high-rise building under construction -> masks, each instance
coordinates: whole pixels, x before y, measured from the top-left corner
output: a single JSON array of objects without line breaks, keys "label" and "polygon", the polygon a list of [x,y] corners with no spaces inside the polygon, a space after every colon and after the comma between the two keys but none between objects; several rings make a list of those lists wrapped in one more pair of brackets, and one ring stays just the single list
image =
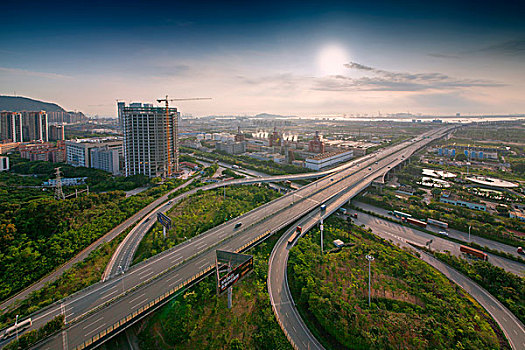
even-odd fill
[{"label": "high-rise building under construction", "polygon": [[151,104],[131,103],[128,107],[121,104],[117,106],[122,123],[124,138],[123,149],[125,165],[125,175],[128,176],[142,174],[152,177],[165,177],[169,173],[168,166],[172,166],[168,162],[168,147],[169,145],[171,155],[175,154],[175,130],[174,125],[176,120],[180,115],[176,108],[169,108],[166,115],[166,107],[155,107]]}]

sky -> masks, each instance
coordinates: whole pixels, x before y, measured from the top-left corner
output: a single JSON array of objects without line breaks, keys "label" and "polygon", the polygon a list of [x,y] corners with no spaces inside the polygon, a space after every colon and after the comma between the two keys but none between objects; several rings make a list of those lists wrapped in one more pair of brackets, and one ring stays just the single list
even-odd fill
[{"label": "sky", "polygon": [[116,100],[131,102],[152,102],[167,95],[173,98],[209,97],[213,100],[176,102],[183,115],[251,115],[262,113],[303,116],[354,115],[373,115],[393,113],[421,113],[425,115],[520,114],[525,112],[525,1],[401,1],[264,1],[215,2],[197,1],[20,1],[4,0],[0,6],[0,94],[23,96],[57,103],[69,110],[79,110],[89,115],[116,116]]}]

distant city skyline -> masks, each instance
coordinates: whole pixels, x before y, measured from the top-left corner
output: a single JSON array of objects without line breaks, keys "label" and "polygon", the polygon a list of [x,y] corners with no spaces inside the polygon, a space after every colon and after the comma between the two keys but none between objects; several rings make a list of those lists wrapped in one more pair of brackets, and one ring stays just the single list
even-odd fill
[{"label": "distant city skyline", "polygon": [[211,97],[212,101],[187,101],[176,105],[182,114],[203,115],[252,115],[260,113],[304,116],[411,112],[432,115],[473,114],[525,114],[525,23],[522,18],[525,8],[523,1],[482,2],[446,0],[432,3],[418,2],[375,1],[370,4],[349,1],[327,2],[317,5],[300,2],[191,2],[110,2],[94,1],[83,4],[67,2],[7,2],[0,13],[4,29],[0,33],[0,94],[23,96],[56,103],[69,110],[78,110],[90,115],[117,116],[115,99],[151,103],[167,94],[174,98]]}]

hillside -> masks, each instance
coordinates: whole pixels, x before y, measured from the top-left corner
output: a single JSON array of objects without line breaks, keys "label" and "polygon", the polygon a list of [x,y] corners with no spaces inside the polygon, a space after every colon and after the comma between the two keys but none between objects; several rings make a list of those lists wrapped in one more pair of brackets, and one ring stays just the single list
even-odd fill
[{"label": "hillside", "polygon": [[49,112],[65,112],[65,110],[57,104],[53,103],[44,102],[24,97],[4,96],[0,96],[0,111],[12,111],[16,112],[23,111],[38,111],[43,110]]}]

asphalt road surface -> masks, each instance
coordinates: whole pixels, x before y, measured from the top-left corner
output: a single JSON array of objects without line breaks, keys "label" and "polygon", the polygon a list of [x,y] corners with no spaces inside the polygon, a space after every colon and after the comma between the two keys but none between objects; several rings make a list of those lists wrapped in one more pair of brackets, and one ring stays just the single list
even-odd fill
[{"label": "asphalt road surface", "polygon": [[[358,211],[358,219],[356,223],[364,225],[371,228],[375,231],[379,232],[383,232],[397,238],[401,238],[415,243],[421,246],[425,246],[428,241],[433,240],[429,248],[440,251],[448,251],[452,254],[458,256],[463,256],[459,249],[461,244],[439,237],[431,235],[421,231],[416,228],[409,227],[378,218]],[[525,265],[519,262],[507,259],[487,252],[489,262],[510,272],[521,276],[525,276]],[[497,249],[505,247],[510,251],[513,247],[485,239],[485,245],[490,248]],[[378,208],[368,205],[363,205],[363,203],[352,203],[362,208],[375,213]],[[472,236],[473,241],[476,239]]]},{"label": "asphalt road surface", "polygon": [[[402,162],[417,149],[434,139],[446,133],[444,128],[438,132],[434,131],[432,137],[420,137],[415,141],[394,146],[382,152],[383,158],[378,157],[328,176],[253,210],[234,220],[229,221],[175,247],[130,268],[126,273],[102,283],[98,283],[79,292],[32,315],[33,323],[32,329],[38,328],[63,310],[69,326],[62,333],[50,339],[40,347],[56,349],[65,346],[70,349],[89,339],[142,305],[148,304],[177,284],[200,272],[208,271],[215,261],[215,249],[234,251],[261,237],[261,232],[271,234],[291,223],[331,198],[377,176],[382,172]],[[242,222],[240,229],[234,229],[235,224]]]}]

